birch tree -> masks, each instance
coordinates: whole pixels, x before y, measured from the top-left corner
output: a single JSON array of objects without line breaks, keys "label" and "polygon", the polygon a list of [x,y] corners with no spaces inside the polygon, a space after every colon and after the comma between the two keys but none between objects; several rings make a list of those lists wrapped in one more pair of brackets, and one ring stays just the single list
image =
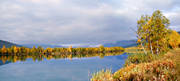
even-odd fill
[{"label": "birch tree", "polygon": [[140,20],[137,21],[138,26],[137,24],[138,29],[137,32],[139,43],[145,51],[146,49],[149,50],[151,50],[149,51],[153,54],[158,54],[164,52],[166,52],[168,48],[168,38],[167,40],[168,32],[169,24],[170,24],[168,19],[164,16],[163,15],[161,12],[162,11],[156,10],[157,11],[153,12],[152,16],[147,16],[149,15],[144,16],[141,16]]}]

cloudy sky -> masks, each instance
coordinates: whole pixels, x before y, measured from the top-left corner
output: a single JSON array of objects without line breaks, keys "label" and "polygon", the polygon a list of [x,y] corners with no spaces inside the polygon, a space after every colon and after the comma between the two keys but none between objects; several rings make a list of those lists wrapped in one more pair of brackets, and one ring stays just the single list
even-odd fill
[{"label": "cloudy sky", "polygon": [[158,9],[162,11],[164,15],[170,19],[171,23],[171,28],[180,31],[180,0],[0,0],[0,40],[6,40],[20,44],[69,44],[92,43],[101,43],[112,42],[120,40],[126,40],[135,39],[135,33],[130,28],[136,28],[136,22],[142,14],[150,14],[154,11]]}]

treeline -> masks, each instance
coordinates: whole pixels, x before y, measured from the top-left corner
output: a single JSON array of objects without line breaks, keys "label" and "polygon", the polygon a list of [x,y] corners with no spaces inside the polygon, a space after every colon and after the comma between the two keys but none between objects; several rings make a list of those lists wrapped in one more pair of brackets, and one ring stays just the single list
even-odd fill
[{"label": "treeline", "polygon": [[106,53],[119,52],[123,52],[124,50],[124,48],[120,47],[106,47],[102,46],[91,48],[93,47],[85,48],[72,48],[72,46],[71,46],[68,48],[48,48],[44,49],[44,48],[40,46],[36,48],[35,45],[33,48],[19,47],[13,46],[9,48],[6,48],[4,45],[3,48],[0,49],[0,54],[3,55],[36,55],[43,54],[52,55],[67,54],[73,54],[73,55],[85,53]]}]

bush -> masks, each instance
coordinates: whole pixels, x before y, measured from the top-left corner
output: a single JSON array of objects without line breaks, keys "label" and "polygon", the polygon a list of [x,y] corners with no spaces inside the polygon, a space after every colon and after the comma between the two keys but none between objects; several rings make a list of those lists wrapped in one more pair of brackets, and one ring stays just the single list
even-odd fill
[{"label": "bush", "polygon": [[123,68],[118,71],[114,73],[114,81],[176,81],[177,79],[175,69],[175,65],[172,60],[157,60],[159,61],[154,61],[150,63],[142,63],[137,65],[133,64]]}]

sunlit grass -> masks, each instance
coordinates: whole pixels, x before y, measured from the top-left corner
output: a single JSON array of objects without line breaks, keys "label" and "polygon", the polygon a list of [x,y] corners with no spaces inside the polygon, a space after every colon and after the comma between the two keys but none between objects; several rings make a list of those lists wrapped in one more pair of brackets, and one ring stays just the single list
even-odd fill
[{"label": "sunlit grass", "polygon": [[130,54],[135,53],[144,53],[142,48],[138,47],[127,47],[129,48],[125,48],[125,52],[128,53],[132,53]]},{"label": "sunlit grass", "polygon": [[111,70],[109,69],[104,70],[104,69],[100,71],[92,74],[92,76],[91,81],[113,81],[113,75]]},{"label": "sunlit grass", "polygon": [[178,78],[178,81],[180,81],[180,48],[175,49],[177,50],[173,50],[169,52],[168,53],[166,56],[166,58],[170,58],[175,62],[176,66],[176,71],[178,75],[177,74]]}]

